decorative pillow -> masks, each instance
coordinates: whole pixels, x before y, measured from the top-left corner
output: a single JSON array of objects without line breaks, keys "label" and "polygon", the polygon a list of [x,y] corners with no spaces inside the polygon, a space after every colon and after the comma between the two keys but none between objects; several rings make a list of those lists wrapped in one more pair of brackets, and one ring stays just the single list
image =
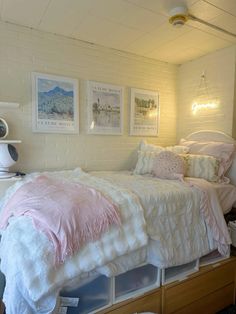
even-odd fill
[{"label": "decorative pillow", "polygon": [[134,172],[134,174],[151,174],[153,169],[153,162],[158,153],[151,151],[138,151],[138,159]]},{"label": "decorative pillow", "polygon": [[163,149],[170,151],[171,151],[177,154],[182,154],[187,153],[189,152],[189,148],[186,146],[176,145],[174,146],[168,146]]},{"label": "decorative pillow", "polygon": [[202,178],[208,181],[213,182],[218,182],[219,180],[219,175],[218,177],[220,163],[219,160],[212,156],[203,155],[199,155],[187,154],[185,155],[180,155],[185,161],[186,167],[186,171],[185,175],[188,177]]},{"label": "decorative pillow", "polygon": [[188,141],[184,139],[180,139],[180,145],[186,146],[189,147],[189,153],[192,154],[204,155],[208,155],[212,156],[216,158],[220,161],[219,171],[218,175],[220,178],[220,180],[226,182],[230,180],[226,178],[225,179],[224,175],[231,165],[233,160],[233,154],[235,150],[235,145],[233,144],[221,142],[204,142],[192,141]]},{"label": "decorative pillow", "polygon": [[143,139],[140,143],[140,150],[144,152],[148,152],[146,151],[152,152],[156,152],[158,153],[164,150],[164,147],[155,145],[153,144],[146,144],[148,143],[144,140]]},{"label": "decorative pillow", "polygon": [[153,165],[153,174],[157,177],[163,179],[183,179],[183,178],[185,171],[185,163],[182,157],[173,152],[169,151],[165,151],[161,152],[155,157]]},{"label": "decorative pillow", "polygon": [[178,154],[182,154],[187,153],[189,152],[189,148],[187,146],[181,145],[169,146],[165,147],[159,146],[152,144],[146,144],[148,143],[144,140],[143,139],[140,143],[140,150],[143,151],[147,151],[158,152],[158,153],[162,151],[166,150],[174,152]]}]

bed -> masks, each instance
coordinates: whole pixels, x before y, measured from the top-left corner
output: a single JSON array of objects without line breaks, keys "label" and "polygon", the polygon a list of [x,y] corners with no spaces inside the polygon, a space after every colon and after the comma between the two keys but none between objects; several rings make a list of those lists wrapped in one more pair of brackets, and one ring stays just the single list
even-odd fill
[{"label": "bed", "polygon": [[[104,307],[106,312],[115,309],[112,303],[118,303],[125,299],[125,292],[122,297],[114,295],[114,287],[123,281],[129,281],[132,276],[138,277],[138,273],[147,271],[148,276],[142,275],[143,286],[160,289],[164,283],[161,279],[168,269],[177,269],[181,265],[193,265],[192,269],[198,269],[199,258],[217,249],[224,258],[230,257],[230,237],[222,214],[228,213],[236,201],[236,160],[232,154],[232,164],[227,172],[221,175],[221,180],[214,180],[210,183],[202,178],[178,180],[164,180],[154,176],[150,173],[142,173],[142,169],[150,167],[150,156],[153,157],[153,145],[144,144],[149,159],[147,164],[135,171],[111,172],[95,172],[87,173],[79,168],[69,171],[48,172],[31,174],[8,189],[1,202],[3,208],[22,187],[44,176],[55,182],[68,182],[91,189],[104,195],[119,209],[120,223],[110,225],[100,236],[91,242],[87,242],[78,250],[72,254],[60,256],[59,262],[55,263],[55,247],[43,230],[37,230],[32,222],[31,217],[26,215],[9,215],[7,222],[7,228],[2,228],[2,236],[0,249],[1,263],[1,269],[6,277],[6,285],[3,299],[6,305],[7,314],[16,313],[26,314],[35,313],[71,313],[96,313]],[[82,287],[91,283],[95,293],[96,289],[95,281],[100,288],[104,286],[108,295],[104,304],[79,311],[76,307],[67,304],[70,295],[67,291],[83,291],[89,293]],[[232,138],[220,132],[203,131],[189,135],[185,140],[187,144],[207,142],[236,144]],[[141,294],[149,289],[139,289]],[[124,280],[123,274],[130,274]],[[72,297],[76,303],[79,297]],[[145,161],[142,154],[141,162]],[[224,179],[229,178],[231,183]],[[154,276],[155,280],[150,279]]]}]

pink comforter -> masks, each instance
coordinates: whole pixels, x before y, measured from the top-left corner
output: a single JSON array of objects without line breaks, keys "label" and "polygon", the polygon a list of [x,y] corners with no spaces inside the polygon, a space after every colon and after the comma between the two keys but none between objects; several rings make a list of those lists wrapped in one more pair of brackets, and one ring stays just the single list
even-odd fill
[{"label": "pink comforter", "polygon": [[120,225],[120,219],[116,206],[99,192],[94,189],[78,183],[72,183],[65,181],[61,181],[43,176],[39,176],[33,181],[25,184],[16,191],[7,203],[1,212],[0,217],[0,229],[6,229],[10,216],[19,216],[23,215],[31,217],[36,228],[43,232],[53,244],[55,248],[55,263],[63,262],[68,255],[72,255],[82,246],[90,241],[94,241],[100,238],[102,234],[107,231],[111,225]]}]

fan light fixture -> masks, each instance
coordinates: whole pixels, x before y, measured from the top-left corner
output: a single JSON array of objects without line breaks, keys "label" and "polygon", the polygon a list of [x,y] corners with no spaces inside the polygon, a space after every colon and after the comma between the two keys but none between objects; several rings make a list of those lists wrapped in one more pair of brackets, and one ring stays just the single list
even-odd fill
[{"label": "fan light fixture", "polygon": [[236,38],[236,34],[228,31],[216,25],[212,24],[197,17],[189,13],[187,7],[185,6],[179,6],[170,10],[169,15],[170,15],[169,20],[170,24],[171,24],[175,27],[181,27],[189,20],[193,21],[198,22],[214,29],[218,31],[220,31],[228,35],[232,36]]},{"label": "fan light fixture", "polygon": [[170,12],[171,17],[170,15],[169,21],[172,25],[176,27],[180,27],[184,25],[187,21],[188,19],[188,15],[187,8],[183,6],[181,6],[179,7],[173,8]]}]

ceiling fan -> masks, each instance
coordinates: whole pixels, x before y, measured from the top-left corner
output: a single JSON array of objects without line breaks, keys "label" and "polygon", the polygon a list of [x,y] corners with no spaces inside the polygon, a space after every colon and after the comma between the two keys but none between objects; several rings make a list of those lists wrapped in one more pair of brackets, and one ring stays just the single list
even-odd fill
[{"label": "ceiling fan", "polygon": [[182,6],[177,6],[173,8],[169,11],[169,16],[170,14],[169,20],[170,24],[171,24],[175,27],[181,27],[189,20],[195,21],[208,26],[218,31],[224,32],[226,34],[231,36],[236,37],[236,34],[235,34],[224,29],[216,25],[212,24],[197,17],[189,13],[187,7],[184,5],[180,5]]}]

